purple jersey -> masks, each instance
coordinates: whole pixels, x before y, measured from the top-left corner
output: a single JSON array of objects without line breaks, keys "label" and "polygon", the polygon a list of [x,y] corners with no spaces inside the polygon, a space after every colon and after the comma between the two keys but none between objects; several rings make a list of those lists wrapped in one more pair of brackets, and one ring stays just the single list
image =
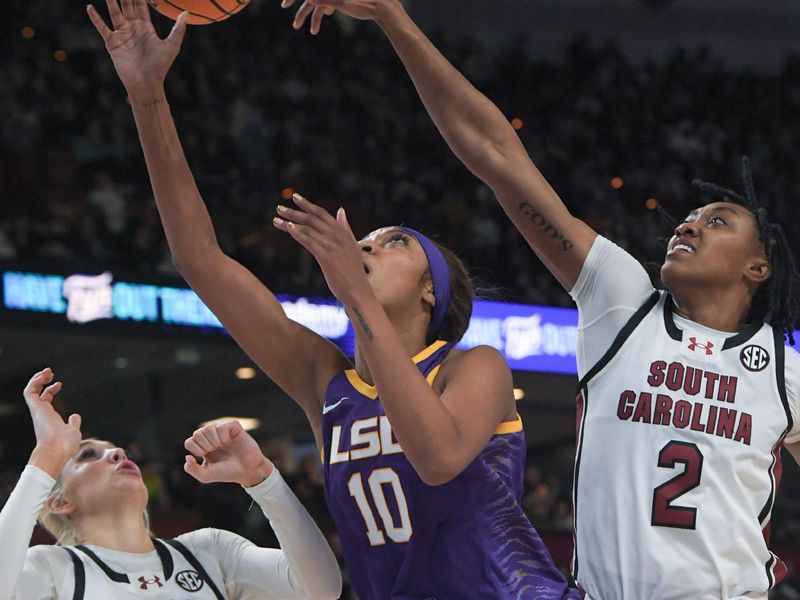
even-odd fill
[{"label": "purple jersey", "polygon": [[[546,548],[520,507],[522,480],[526,450],[521,420],[501,424],[483,451],[460,475],[442,486],[425,485],[407,459],[392,432],[375,388],[364,383],[352,369],[336,375],[327,389],[323,414],[325,492],[328,506],[336,522],[351,582],[360,600],[409,600],[490,599],[540,600],[561,599],[568,594],[577,596],[556,568]],[[452,345],[438,340],[412,359],[430,384]]]}]

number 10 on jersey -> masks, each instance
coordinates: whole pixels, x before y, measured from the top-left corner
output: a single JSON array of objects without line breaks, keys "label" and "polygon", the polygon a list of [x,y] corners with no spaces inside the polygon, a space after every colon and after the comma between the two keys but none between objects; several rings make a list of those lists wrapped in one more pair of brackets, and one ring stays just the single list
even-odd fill
[{"label": "number 10 on jersey", "polygon": [[[371,546],[378,546],[386,543],[386,536],[395,543],[404,543],[410,540],[412,533],[412,526],[407,503],[398,474],[391,468],[385,467],[373,470],[366,481],[366,488],[361,473],[353,473],[348,482],[348,487],[350,494],[354,499],[365,522],[367,536]],[[394,495],[399,514],[397,519],[391,513],[386,500],[386,491]],[[367,497],[368,491],[371,496],[381,521],[382,528],[378,524]]]}]

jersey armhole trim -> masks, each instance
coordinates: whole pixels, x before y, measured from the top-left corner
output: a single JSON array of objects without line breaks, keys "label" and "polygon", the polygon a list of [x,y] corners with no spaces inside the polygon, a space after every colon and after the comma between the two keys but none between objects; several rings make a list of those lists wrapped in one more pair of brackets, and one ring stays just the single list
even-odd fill
[{"label": "jersey armhole trim", "polygon": [[794,428],[794,423],[787,396],[785,378],[785,354],[784,337],[782,332],[776,328],[773,328],[773,332],[775,351],[775,357],[776,379],[779,395],[787,418],[787,428],[784,433],[784,437]]},{"label": "jersey armhole trim", "polygon": [[122,583],[127,584],[131,582],[126,574],[117,572],[112,569],[91,550],[83,545],[78,545],[74,547],[85,554],[93,561],[94,561],[110,580],[116,583]]},{"label": "jersey armhole trim", "polygon": [[517,413],[516,419],[509,421],[505,421],[500,423],[495,430],[494,435],[500,435],[521,432],[523,429],[523,425],[521,415]]},{"label": "jersey armhole trim", "polygon": [[619,332],[615,338],[611,345],[601,358],[586,374],[580,381],[578,385],[578,389],[583,389],[590,380],[607,365],[616,354],[631,334],[658,301],[660,296],[660,292],[655,290],[645,302],[631,317]]},{"label": "jersey armhole trim", "polygon": [[85,569],[82,561],[74,551],[65,547],[64,550],[69,554],[74,566],[74,570],[75,586],[73,594],[73,600],[83,600],[85,593]]}]

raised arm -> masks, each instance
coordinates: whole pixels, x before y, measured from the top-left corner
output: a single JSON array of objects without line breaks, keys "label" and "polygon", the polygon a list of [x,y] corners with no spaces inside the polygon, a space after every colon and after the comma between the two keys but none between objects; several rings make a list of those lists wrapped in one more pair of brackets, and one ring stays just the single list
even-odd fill
[{"label": "raised arm", "polygon": [[124,0],[121,6],[114,0],[107,0],[113,29],[109,28],[94,8],[88,7],[89,16],[103,39],[119,76],[128,92],[157,206],[175,264],[185,279],[220,320],[237,342],[270,377],[304,408],[315,431],[319,433],[321,398],[324,394],[324,387],[335,372],[347,366],[347,361],[335,346],[317,334],[287,318],[280,304],[271,292],[245,268],[221,251],[209,215],[185,158],[164,90],[164,79],[179,50],[186,28],[186,13],[179,18],[169,36],[162,41],[154,32],[146,0]]},{"label": "raised arm", "polygon": [[[185,448],[193,454],[186,456],[185,470],[202,483],[221,482],[240,483],[259,505],[270,522],[280,544],[280,550],[259,547],[233,533],[214,530],[210,548],[219,558],[231,598],[273,598],[326,600],[338,598],[341,592],[341,574],[336,560],[327,542],[312,519],[269,460],[262,453],[258,443],[235,421],[198,428],[185,442]],[[192,455],[202,457],[204,463],[200,464]],[[208,533],[208,529],[195,534]]]},{"label": "raised arm", "polygon": [[0,562],[0,600],[9,600],[14,595],[15,600],[38,600],[51,597],[52,578],[38,566],[27,560],[28,548],[38,512],[43,505],[67,461],[77,451],[81,438],[79,415],[71,415],[66,423],[52,406],[53,400],[61,388],[60,382],[53,383],[54,373],[48,368],[35,374],[25,388],[23,394],[32,418],[36,440],[36,446],[18,483],[0,513],[0,537],[3,541],[3,558]]},{"label": "raised arm", "polygon": [[[493,190],[503,208],[532,248],[566,290],[570,290],[576,281],[589,250],[597,234],[584,223],[572,216],[558,196],[533,163],[510,123],[498,108],[453,67],[410,19],[399,0],[308,0],[300,7],[294,25],[299,28],[307,17],[312,16],[312,32],[316,32],[325,12],[335,9],[355,18],[375,20],[391,42],[407,70],[430,116],[452,150],[467,167]],[[282,6],[291,6],[295,0],[285,0]]]}]

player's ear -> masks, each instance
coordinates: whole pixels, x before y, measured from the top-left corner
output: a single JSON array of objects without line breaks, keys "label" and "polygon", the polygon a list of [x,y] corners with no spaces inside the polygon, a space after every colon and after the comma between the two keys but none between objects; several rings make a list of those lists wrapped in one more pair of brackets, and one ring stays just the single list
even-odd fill
[{"label": "player's ear", "polygon": [[427,304],[433,309],[436,303],[436,298],[435,298],[433,281],[429,269],[423,277],[422,286],[422,300]]},{"label": "player's ear", "polygon": [[749,261],[746,267],[745,273],[745,277],[752,282],[758,284],[762,283],[769,279],[772,274],[772,267],[766,258],[758,257]]},{"label": "player's ear", "polygon": [[49,496],[45,502],[45,505],[48,511],[53,514],[65,517],[69,517],[75,512],[76,508],[75,504],[61,493]]}]

